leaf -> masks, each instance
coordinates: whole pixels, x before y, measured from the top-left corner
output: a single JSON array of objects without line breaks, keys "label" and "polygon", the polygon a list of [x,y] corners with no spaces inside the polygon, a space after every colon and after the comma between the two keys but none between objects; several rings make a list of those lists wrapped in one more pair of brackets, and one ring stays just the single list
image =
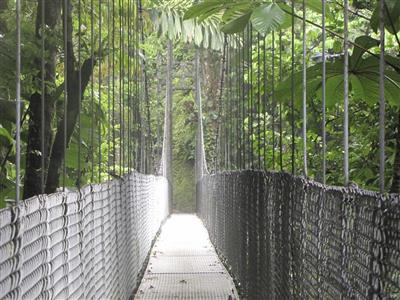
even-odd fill
[{"label": "leaf", "polygon": [[238,18],[233,20],[226,24],[221,27],[221,31],[227,34],[232,34],[242,32],[246,27],[250,19],[251,15],[251,11],[250,11]]},{"label": "leaf", "polygon": [[[326,106],[327,108],[335,106],[336,103],[339,103],[343,101],[344,97],[344,78],[343,74],[338,74],[331,76],[327,77],[326,84]],[[317,92],[319,96],[319,98],[321,98],[322,92],[322,88],[323,87],[319,88]]]},{"label": "leaf", "polygon": [[[322,7],[321,0],[305,0],[306,6],[308,8],[311,10],[320,14],[322,14]],[[330,8],[329,10],[330,5],[327,1],[326,6],[326,15],[328,18],[331,17]]]},{"label": "leaf", "polygon": [[183,35],[185,38],[187,42],[191,42],[194,36],[194,33],[195,23],[193,19],[191,19],[183,21]]},{"label": "leaf", "polygon": [[201,3],[195,4],[188,9],[185,13],[183,19],[184,20],[192,19],[197,17],[201,17],[205,15],[210,15],[217,12],[222,9],[224,3],[228,3],[228,1],[210,0],[212,1],[206,1]]},{"label": "leaf", "polygon": [[163,33],[167,33],[168,31],[168,17],[165,11],[162,11],[161,14],[161,32]]},{"label": "leaf", "polygon": [[175,18],[175,27],[176,37],[179,37],[182,33],[182,28],[180,16],[179,17],[178,13],[176,13],[174,14]]},{"label": "leaf", "polygon": [[[384,21],[385,27],[392,35],[400,31],[400,1],[396,0],[384,0],[387,8],[384,13]],[[371,27],[377,34],[379,27],[379,19],[380,1],[377,2],[375,9],[372,15],[370,21]]]},{"label": "leaf", "polygon": [[353,74],[352,73],[349,77],[349,81],[351,86],[351,90],[353,95],[353,99],[356,100],[364,100],[365,98],[365,93],[363,85],[359,77]]},{"label": "leaf", "polygon": [[288,28],[292,26],[292,20],[291,7],[284,3],[278,3],[278,5],[285,13],[285,19],[281,25],[280,24],[280,29],[284,29]]},{"label": "leaf", "polygon": [[276,3],[269,4],[261,5],[254,9],[250,19],[255,30],[256,30],[263,35],[265,35],[270,32],[279,28],[281,24],[284,24],[286,14]]},{"label": "leaf", "polygon": [[194,39],[195,45],[200,46],[201,42],[202,44],[203,38],[202,27],[198,24],[196,24],[195,29],[194,35]]},{"label": "leaf", "polygon": [[400,73],[400,59],[398,57],[394,57],[390,55],[385,55],[385,60],[388,64],[389,62],[393,68],[399,73]]},{"label": "leaf", "polygon": [[6,128],[4,128],[0,123],[0,137],[2,137],[6,139],[9,144],[13,143],[13,139],[12,137]]},{"label": "leaf", "polygon": [[379,75],[369,74],[370,75],[364,74],[358,76],[359,80],[362,85],[364,91],[364,95],[365,95],[363,100],[370,105],[374,105],[379,102]]},{"label": "leaf", "polygon": [[360,47],[354,46],[354,49],[352,54],[350,58],[350,67],[351,69],[355,69],[359,63],[364,53],[368,50],[379,45],[379,41],[370,37],[371,36],[360,36],[355,39],[355,44],[356,44],[362,47]]},{"label": "leaf", "polygon": [[236,19],[252,9],[252,3],[250,2],[239,2],[241,3],[236,3],[226,8],[221,18],[221,19],[223,23],[227,23],[234,19]]}]

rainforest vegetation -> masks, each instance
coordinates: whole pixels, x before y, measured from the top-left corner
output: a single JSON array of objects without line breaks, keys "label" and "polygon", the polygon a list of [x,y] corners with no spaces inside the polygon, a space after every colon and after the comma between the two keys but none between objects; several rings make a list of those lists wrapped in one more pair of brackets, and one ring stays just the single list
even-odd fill
[{"label": "rainforest vegetation", "polygon": [[[52,193],[63,185],[71,188],[120,176],[133,169],[145,173],[155,173],[159,168],[163,142],[163,119],[168,87],[172,89],[174,207],[180,211],[193,211],[195,207],[195,150],[199,108],[195,100],[196,78],[200,81],[206,156],[209,171],[249,168],[290,171],[294,158],[295,174],[302,175],[303,166],[302,111],[303,25],[306,24],[307,110],[308,121],[307,130],[308,176],[321,181],[322,157],[322,67],[321,58],[323,51],[321,25],[322,4],[321,0],[293,1],[208,0],[196,3],[186,0],[144,0],[136,7],[131,0],[68,0],[68,10],[63,9],[64,0],[23,0],[22,4],[21,29],[21,59],[22,133],[21,188],[24,199],[43,192]],[[350,56],[349,83],[350,180],[365,189],[377,190],[379,186],[379,3],[375,0],[350,0],[349,23]],[[326,134],[327,184],[343,186],[343,51],[344,24],[342,0],[326,0]],[[15,1],[0,0],[0,208],[15,198],[15,119],[15,80],[16,50]],[[386,0],[385,26],[386,170],[385,177],[387,192],[400,193],[400,0]],[[246,163],[240,166],[237,155],[239,135],[248,137],[247,157],[255,157],[259,164]],[[234,85],[242,85],[246,90],[245,115],[239,116],[239,103]],[[124,31],[115,30],[119,24],[129,24],[133,25]],[[200,59],[199,74],[195,74],[195,57]],[[293,158],[291,148],[293,140],[296,146]],[[239,73],[243,64],[247,74]],[[303,19],[304,7],[307,11],[305,23]],[[168,71],[172,76],[172,81],[167,80]],[[263,105],[251,105],[260,100]],[[293,95],[294,107],[289,106]],[[69,101],[65,102],[67,92]]]}]

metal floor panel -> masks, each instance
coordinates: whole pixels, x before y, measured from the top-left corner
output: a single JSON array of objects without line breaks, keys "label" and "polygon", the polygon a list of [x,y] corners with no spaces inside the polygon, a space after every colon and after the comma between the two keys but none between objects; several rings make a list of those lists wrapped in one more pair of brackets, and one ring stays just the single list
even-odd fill
[{"label": "metal floor panel", "polygon": [[224,272],[225,270],[223,266],[219,261],[217,257],[213,256],[164,256],[160,255],[155,257],[153,256],[151,261],[150,261],[147,269],[148,273],[209,273]]},{"label": "metal floor panel", "polygon": [[137,300],[167,300],[171,299],[194,300],[235,300],[239,299],[232,279],[220,261],[209,239],[207,231],[199,218],[194,215],[175,215],[171,216],[163,226],[161,233],[154,246],[150,258],[148,266],[135,298]]},{"label": "metal floor panel", "polygon": [[204,274],[158,274],[146,275],[143,279],[135,299],[140,300],[168,300],[172,299],[191,300],[219,300],[238,299],[234,297],[235,291],[230,278],[227,274],[216,273]]}]

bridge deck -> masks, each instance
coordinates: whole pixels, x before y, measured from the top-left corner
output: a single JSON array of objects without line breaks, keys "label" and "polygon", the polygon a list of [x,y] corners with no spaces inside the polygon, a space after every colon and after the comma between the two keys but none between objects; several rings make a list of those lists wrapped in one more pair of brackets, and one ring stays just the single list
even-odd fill
[{"label": "bridge deck", "polygon": [[220,261],[209,239],[207,231],[200,220],[194,215],[173,214],[167,221],[163,227],[161,233],[152,250],[151,256],[146,271],[135,298],[136,300],[151,299],[163,300],[174,299],[196,300],[200,299],[209,300],[213,299],[230,300],[238,299],[236,289],[230,276]]}]

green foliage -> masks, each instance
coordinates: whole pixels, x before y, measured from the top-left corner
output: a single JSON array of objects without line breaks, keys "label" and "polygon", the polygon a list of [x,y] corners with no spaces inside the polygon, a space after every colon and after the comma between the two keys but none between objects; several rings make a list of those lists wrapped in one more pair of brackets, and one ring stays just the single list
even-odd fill
[{"label": "green foliage", "polygon": [[[221,31],[227,34],[233,34],[243,32],[247,25],[251,23],[256,31],[264,35],[274,30],[287,28],[291,23],[292,8],[287,5],[285,1],[281,0],[275,1],[244,1],[240,0],[232,1],[223,1],[208,0],[193,5],[185,12],[184,19],[197,19],[201,21],[211,17],[220,17],[220,25]],[[306,7],[312,11],[319,13],[322,12],[320,0],[309,0],[305,2]],[[328,9],[329,16],[329,5],[327,5]]]},{"label": "green foliage", "polygon": [[[384,14],[384,19],[385,29],[392,34],[394,34],[400,31],[400,1],[394,0],[385,0],[385,4],[386,8]],[[378,33],[379,25],[379,12],[380,4],[378,0],[375,8],[371,17],[371,26],[374,31]]]},{"label": "green foliage", "polygon": [[278,4],[274,3],[269,3],[271,4],[267,4],[261,5],[255,9],[251,15],[251,22],[255,30],[264,35],[272,31],[283,27],[282,24],[290,24],[291,18],[282,10]]}]

